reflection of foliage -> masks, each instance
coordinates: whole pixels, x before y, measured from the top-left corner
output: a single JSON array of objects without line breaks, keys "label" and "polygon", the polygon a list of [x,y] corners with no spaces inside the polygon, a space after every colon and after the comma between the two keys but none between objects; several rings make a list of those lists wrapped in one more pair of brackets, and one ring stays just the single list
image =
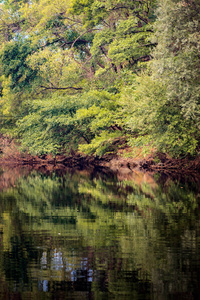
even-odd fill
[{"label": "reflection of foliage", "polygon": [[[64,178],[60,178],[54,175],[50,177],[34,173],[27,178],[20,179],[17,187],[1,194],[1,224],[0,228],[3,236],[2,245],[4,253],[4,258],[0,257],[0,266],[1,274],[15,282],[14,271],[18,274],[19,281],[26,282],[36,274],[37,278],[42,281],[47,279],[49,283],[53,280],[59,281],[70,280],[68,281],[89,280],[96,299],[110,295],[119,300],[123,293],[125,299],[129,299],[134,291],[136,300],[141,288],[140,284],[146,285],[145,291],[150,291],[150,281],[154,284],[154,289],[160,293],[160,285],[166,286],[167,294],[174,293],[169,290],[168,285],[172,285],[172,291],[182,291],[176,284],[179,277],[179,283],[184,285],[186,291],[191,280],[190,271],[198,272],[193,267],[193,260],[198,254],[196,233],[199,225],[198,199],[193,191],[189,190],[189,186],[168,182],[165,193],[160,185],[143,183],[139,185],[134,182],[118,182],[113,179],[103,178],[94,178],[90,181],[86,175],[74,174],[66,174]],[[17,249],[18,256],[14,255]],[[190,257],[184,253],[190,253]]]}]

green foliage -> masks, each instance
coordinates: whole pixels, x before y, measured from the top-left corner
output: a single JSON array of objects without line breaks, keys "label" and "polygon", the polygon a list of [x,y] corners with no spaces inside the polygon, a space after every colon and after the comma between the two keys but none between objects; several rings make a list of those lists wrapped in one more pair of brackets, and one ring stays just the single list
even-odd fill
[{"label": "green foliage", "polygon": [[117,143],[113,148],[112,145],[118,138],[122,137],[124,133],[120,127],[117,126],[122,125],[121,119],[119,114],[120,110],[120,106],[117,100],[117,96],[107,92],[93,92],[92,95],[98,99],[98,102],[88,108],[82,108],[77,110],[76,117],[77,121],[84,126],[84,124],[87,124],[89,130],[92,134],[92,139],[89,144],[84,144],[79,146],[80,151],[82,151],[88,154],[92,154],[93,153],[99,156],[101,156],[107,152],[113,151],[117,151]]},{"label": "green foliage", "polygon": [[6,44],[5,45],[1,51],[0,56],[0,60],[2,73],[6,78],[10,77],[11,79],[10,84],[10,88],[14,91],[18,91],[24,88],[30,87],[31,82],[34,80],[37,74],[37,71],[30,68],[27,63],[26,59],[34,50],[31,45],[31,44],[28,40],[22,41],[23,40],[19,40],[17,41],[13,41]]},{"label": "green foliage", "polygon": [[115,39],[111,44],[109,48],[108,55],[112,60],[122,64],[124,64],[132,66],[141,60],[148,59],[150,58],[151,49],[154,45],[151,42],[150,38],[152,34],[152,26],[146,25],[145,24],[142,28],[138,28],[137,24],[137,20],[134,18],[130,18],[127,20],[120,22],[118,27],[116,31]]},{"label": "green foliage", "polygon": [[[81,106],[81,103],[77,101],[75,97],[68,98],[54,94],[53,98],[49,98],[42,100],[29,101],[29,113],[22,119],[18,121],[17,126],[17,134],[19,134],[21,138],[22,149],[27,150],[35,154],[52,153],[54,154],[64,149],[66,143],[71,144],[74,139],[78,139],[79,136],[73,134],[76,129],[75,125],[75,121],[73,118],[77,108]],[[74,141],[75,145],[77,143]]]},{"label": "green foliage", "polygon": [[160,1],[158,12],[158,20],[155,25],[156,33],[156,39],[158,43],[158,46],[154,52],[153,71],[155,77],[159,77],[166,84],[168,89],[167,93],[167,97],[170,103],[174,104],[180,107],[180,112],[187,121],[191,122],[192,126],[196,127],[200,129],[200,76],[199,68],[200,60],[200,39],[199,35],[200,27],[199,17],[200,11],[200,5],[199,1],[188,1],[175,3],[170,0],[165,1]]},{"label": "green foliage", "polygon": [[[122,135],[122,133],[119,129],[116,133],[112,127],[112,126],[119,122],[116,100],[114,96],[106,92],[100,93],[94,93],[90,92],[82,95],[83,96],[60,96],[55,94],[50,98],[39,100],[29,101],[28,108],[28,114],[17,122],[16,134],[20,136],[22,148],[36,154],[51,153],[55,154],[64,150],[66,151],[72,148],[77,149],[79,143],[83,143],[83,147],[80,146],[81,151],[93,153],[99,151],[98,156],[103,151],[104,145],[102,149],[97,150],[94,145],[95,141],[94,136],[100,134],[100,138],[99,145],[105,143],[111,144],[111,140],[108,140],[108,134],[112,140]],[[91,140],[92,142],[90,147]]]},{"label": "green foliage", "polygon": [[[156,149],[160,151],[167,152],[175,156],[188,153],[195,156],[198,147],[200,135],[195,126],[194,122],[190,120],[185,120],[184,116],[181,113],[179,105],[170,102],[167,97],[167,86],[160,80],[156,80],[146,74],[142,76],[137,78],[137,82],[132,86],[125,88],[122,94],[122,102],[124,106],[124,112],[126,115],[126,124],[137,137],[131,138],[130,143],[131,147],[143,147],[143,151],[149,151],[153,149]],[[126,101],[123,100],[126,94]]]},{"label": "green foliage", "polygon": [[115,144],[113,147],[113,145],[122,135],[122,133],[117,131],[115,132],[103,131],[103,132],[94,138],[92,140],[90,144],[84,144],[79,146],[80,151],[81,151],[87,154],[93,154],[93,153],[98,156],[102,156],[106,153],[112,153],[116,151],[117,150],[117,146]]},{"label": "green foliage", "polygon": [[77,14],[83,16],[83,22],[85,26],[91,28],[98,24],[99,28],[94,37],[91,52],[95,58],[99,57],[104,58],[104,65],[110,65],[113,67],[112,63],[117,67],[122,67],[122,63],[130,66],[137,65],[138,61],[149,60],[150,58],[150,50],[153,45],[149,38],[152,33],[152,29],[150,23],[153,22],[153,17],[152,10],[154,5],[154,1],[150,4],[147,0],[142,3],[126,1],[108,1],[101,2],[97,0],[93,1],[85,1],[73,0],[71,4],[70,12],[75,15]]},{"label": "green foliage", "polygon": [[130,136],[129,144],[133,147],[143,147],[145,152],[152,149],[167,152],[175,156],[184,155],[197,155],[200,147],[200,90],[199,59],[200,55],[199,24],[200,7],[198,1],[175,1],[169,0],[149,1],[107,0],[103,1],[95,0],[55,0],[57,1],[35,0],[30,3],[26,1],[7,1],[1,4],[0,17],[0,39],[1,43],[0,58],[1,85],[0,112],[8,120],[1,122],[3,132],[14,132],[21,139],[22,148],[34,153],[55,153],[72,148],[91,154],[99,155],[116,150],[122,140],[126,140]]},{"label": "green foliage", "polygon": [[199,4],[188,2],[184,5],[181,1],[178,4],[171,1],[160,1],[158,11],[157,9],[158,19],[154,24],[155,32],[154,42],[159,43],[153,53],[154,58],[150,64],[148,70],[137,78],[135,83],[124,89],[121,95],[121,103],[124,107],[123,112],[126,117],[125,122],[135,136],[129,140],[132,147],[143,147],[143,151],[157,150],[169,153],[174,156],[185,155],[189,154],[194,156],[198,154],[200,143],[199,119],[200,114],[199,73],[199,20],[199,14],[195,13],[199,10]]}]

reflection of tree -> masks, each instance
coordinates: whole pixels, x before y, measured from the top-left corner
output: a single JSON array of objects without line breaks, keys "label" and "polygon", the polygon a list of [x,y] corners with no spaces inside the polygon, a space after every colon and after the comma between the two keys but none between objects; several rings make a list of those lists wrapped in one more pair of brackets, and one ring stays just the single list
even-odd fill
[{"label": "reflection of tree", "polygon": [[198,259],[199,242],[197,236],[199,229],[198,197],[186,186],[169,182],[164,193],[161,186],[144,183],[139,185],[135,182],[119,182],[106,178],[94,178],[90,181],[87,176],[76,174],[68,174],[63,178],[54,176],[48,177],[34,173],[25,179],[21,178],[17,187],[1,194],[2,201],[0,202],[1,216],[0,229],[3,235],[1,248],[4,254],[0,256],[0,276],[4,282],[8,277],[15,284],[33,285],[32,291],[41,291],[50,292],[59,284],[58,290],[64,289],[88,292],[92,292],[95,299],[114,297],[118,299],[128,299],[134,296],[136,300],[143,294],[143,300],[147,291],[150,293],[152,283],[155,291],[158,295],[172,295],[176,292],[187,293],[188,287],[193,282],[193,288],[197,289],[193,277],[198,278],[199,272],[193,261]]}]

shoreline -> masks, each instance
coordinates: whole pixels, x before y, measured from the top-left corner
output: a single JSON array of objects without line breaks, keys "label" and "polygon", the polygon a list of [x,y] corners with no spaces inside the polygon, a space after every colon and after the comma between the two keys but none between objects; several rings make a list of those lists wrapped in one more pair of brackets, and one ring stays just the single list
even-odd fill
[{"label": "shoreline", "polygon": [[114,172],[119,172],[125,174],[131,174],[134,170],[138,170],[146,172],[157,173],[164,173],[168,174],[172,173],[181,174],[179,173],[190,174],[200,174],[200,156],[192,160],[188,158],[178,159],[167,158],[166,154],[157,153],[155,157],[151,156],[145,159],[133,158],[129,158],[117,155],[106,155],[102,157],[93,156],[85,155],[78,153],[74,153],[70,155],[57,155],[54,157],[51,155],[33,156],[29,154],[23,155],[18,153],[14,156],[8,156],[0,157],[0,165],[18,166],[22,166],[26,165],[38,168],[39,167],[43,167],[51,165],[55,167],[59,166],[62,168],[67,168],[81,170],[87,169],[106,170]]},{"label": "shoreline", "polygon": [[91,172],[100,172],[106,174],[119,174],[125,177],[130,177],[135,172],[147,172],[152,175],[158,173],[172,177],[193,176],[200,179],[200,155],[193,159],[189,157],[179,158],[172,158],[164,153],[153,153],[145,157],[141,155],[141,150],[133,158],[130,154],[132,149],[129,147],[124,148],[123,151],[113,154],[105,154],[104,156],[100,157],[92,155],[88,155],[78,152],[73,151],[68,155],[64,153],[54,156],[52,154],[36,155],[35,156],[28,153],[21,153],[14,140],[4,137],[0,137],[0,149],[1,153],[0,160],[0,166],[19,167],[26,166],[36,170],[46,170],[49,172],[60,170],[64,171],[65,169],[78,170],[88,170]]}]

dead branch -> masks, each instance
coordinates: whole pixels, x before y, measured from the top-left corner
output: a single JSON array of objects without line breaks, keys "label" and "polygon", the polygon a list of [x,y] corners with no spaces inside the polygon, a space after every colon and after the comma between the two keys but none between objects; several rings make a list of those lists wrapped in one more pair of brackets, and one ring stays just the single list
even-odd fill
[{"label": "dead branch", "polygon": [[45,90],[66,90],[70,89],[79,90],[83,90],[83,88],[81,87],[71,87],[73,86],[65,87],[50,87],[42,86],[43,85],[39,86]]}]

